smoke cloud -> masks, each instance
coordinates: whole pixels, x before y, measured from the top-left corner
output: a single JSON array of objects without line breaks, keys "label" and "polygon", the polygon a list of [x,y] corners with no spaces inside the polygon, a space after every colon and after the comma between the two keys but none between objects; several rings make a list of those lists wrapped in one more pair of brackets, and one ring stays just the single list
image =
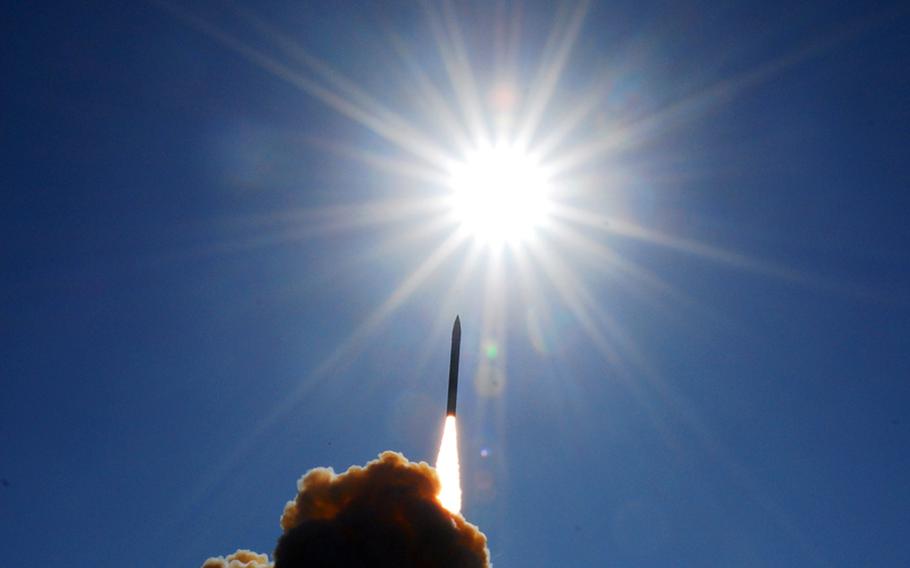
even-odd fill
[{"label": "smoke cloud", "polygon": [[281,518],[282,535],[277,545],[272,566],[264,556],[241,550],[227,558],[210,558],[202,568],[345,568],[349,567],[402,568],[486,568],[490,566],[485,536],[478,528],[442,507],[437,499],[440,487],[435,470],[429,464],[409,462],[402,454],[388,451],[363,467],[355,466],[338,475],[328,468],[318,468],[308,471],[298,482],[298,494],[295,500],[288,503]]},{"label": "smoke cloud", "polygon": [[237,552],[226,557],[209,558],[204,564],[202,568],[272,568],[273,565],[268,561],[268,557],[264,554],[260,554],[247,550],[238,550]]}]

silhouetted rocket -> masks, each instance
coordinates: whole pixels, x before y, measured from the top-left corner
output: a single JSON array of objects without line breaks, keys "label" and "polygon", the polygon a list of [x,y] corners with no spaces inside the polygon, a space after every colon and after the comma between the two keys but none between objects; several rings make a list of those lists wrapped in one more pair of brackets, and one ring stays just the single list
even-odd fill
[{"label": "silhouetted rocket", "polygon": [[456,316],[452,332],[452,337],[450,361],[448,389],[447,410],[447,416],[455,416],[456,412],[457,388],[459,364],[460,345],[461,333],[460,318]]}]

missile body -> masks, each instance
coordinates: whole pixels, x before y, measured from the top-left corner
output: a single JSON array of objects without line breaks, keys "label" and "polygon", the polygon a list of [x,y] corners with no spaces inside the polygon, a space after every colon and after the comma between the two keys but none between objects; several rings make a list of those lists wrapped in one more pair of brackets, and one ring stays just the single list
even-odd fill
[{"label": "missile body", "polygon": [[447,416],[455,416],[456,412],[457,389],[459,362],[461,332],[460,319],[457,315],[453,326],[450,361],[448,389],[447,412]]}]

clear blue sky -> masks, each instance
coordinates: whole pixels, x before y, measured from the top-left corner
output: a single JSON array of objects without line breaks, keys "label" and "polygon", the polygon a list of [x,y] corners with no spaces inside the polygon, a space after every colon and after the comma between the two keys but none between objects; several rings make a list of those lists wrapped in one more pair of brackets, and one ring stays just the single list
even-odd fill
[{"label": "clear blue sky", "polygon": [[[570,42],[574,4],[560,12],[543,4],[459,3],[451,13],[396,2],[379,9],[350,2],[183,3],[97,2],[28,3],[5,9],[2,25],[0,230],[0,544],[4,565],[189,566],[242,547],[271,553],[282,508],[304,471],[323,464],[341,470],[394,448],[414,460],[434,460],[445,404],[449,325],[458,312],[464,329],[459,410],[465,516],[485,530],[496,567],[617,566],[910,566],[910,251],[910,11],[898,2],[592,2]],[[521,246],[495,251],[472,238],[460,239],[438,263],[423,263],[460,229],[438,206],[449,190],[425,150],[463,151],[451,131],[470,131],[470,94],[487,129],[510,110],[519,126],[543,88],[539,77],[571,43],[530,145],[565,127],[574,110],[588,111],[551,150],[546,162],[569,164],[551,177],[552,200],[576,215],[555,219]],[[431,93],[453,112],[450,130]],[[451,46],[456,24],[465,58]]]}]

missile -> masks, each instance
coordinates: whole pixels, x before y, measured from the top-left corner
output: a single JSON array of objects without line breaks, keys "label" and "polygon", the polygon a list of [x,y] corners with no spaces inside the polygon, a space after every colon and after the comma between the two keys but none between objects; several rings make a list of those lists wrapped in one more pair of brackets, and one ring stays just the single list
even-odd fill
[{"label": "missile", "polygon": [[456,416],[456,411],[457,389],[459,361],[461,333],[460,318],[456,316],[452,332],[451,352],[450,359],[447,407],[447,416]]}]

